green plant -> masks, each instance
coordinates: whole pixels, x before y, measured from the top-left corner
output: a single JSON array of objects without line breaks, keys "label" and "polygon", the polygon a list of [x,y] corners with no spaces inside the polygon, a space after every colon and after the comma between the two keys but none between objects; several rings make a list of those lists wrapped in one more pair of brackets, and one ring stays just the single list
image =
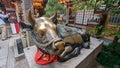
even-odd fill
[{"label": "green plant", "polygon": [[115,7],[113,6],[109,8],[110,14],[112,15],[116,15],[120,13],[120,8],[119,7]]},{"label": "green plant", "polygon": [[106,2],[103,0],[99,0],[97,3],[96,0],[76,0],[75,3],[76,1],[80,3],[74,5],[74,9],[76,10],[76,9],[78,10],[81,9],[79,10],[84,9],[91,9],[98,8],[103,4]]},{"label": "green plant", "polygon": [[108,0],[108,5],[112,6],[112,5],[116,3],[117,5],[120,1],[120,0]]},{"label": "green plant", "polygon": [[98,36],[102,37],[109,36],[114,36],[115,38],[115,36],[119,38],[120,38],[120,24],[119,24],[112,26],[108,28],[104,28],[104,26],[103,25],[99,26],[96,26],[94,29],[90,30],[89,31],[90,35],[97,35],[96,33],[99,32],[100,29],[103,29],[101,33],[98,34]]},{"label": "green plant", "polygon": [[92,36],[99,37],[97,36],[102,37],[104,33],[100,31],[105,27],[102,25],[99,26],[97,26],[93,29],[88,31],[91,36]]},{"label": "green plant", "polygon": [[60,15],[61,14],[65,13],[66,10],[62,4],[58,3],[58,0],[48,0],[48,2],[45,9],[46,13],[45,16],[49,17],[53,15],[55,12],[55,11],[59,11]]},{"label": "green plant", "polygon": [[111,15],[119,14],[120,12],[120,0],[108,0],[108,4],[109,8],[108,6],[108,12],[109,10]]},{"label": "green plant", "polygon": [[[102,49],[102,50],[97,57],[97,61],[105,68],[117,68],[114,66],[118,66],[116,67],[119,68],[120,66],[120,58],[119,60],[120,56],[116,54],[113,52],[112,53],[112,48],[113,44],[108,44],[110,45],[104,45]],[[120,43],[117,43],[116,47],[117,45],[116,50],[119,54],[120,52],[120,45],[119,47]]]},{"label": "green plant", "polygon": [[94,33],[98,31],[99,33],[99,29],[104,27],[98,27],[92,31],[96,31],[91,35],[95,35],[97,37],[98,36],[102,37],[106,36],[110,36],[114,37],[113,42],[110,44],[112,44],[111,49],[114,53],[115,51],[117,55],[120,55],[120,52],[118,54],[118,49],[120,51],[120,50],[117,45],[118,45],[118,41],[120,38],[120,24],[116,25],[115,25],[108,28],[104,28],[101,34],[100,33],[96,34]]},{"label": "green plant", "polygon": [[105,1],[103,0],[98,0],[100,1],[96,2],[96,7],[94,8],[98,9],[101,5],[105,3]]}]

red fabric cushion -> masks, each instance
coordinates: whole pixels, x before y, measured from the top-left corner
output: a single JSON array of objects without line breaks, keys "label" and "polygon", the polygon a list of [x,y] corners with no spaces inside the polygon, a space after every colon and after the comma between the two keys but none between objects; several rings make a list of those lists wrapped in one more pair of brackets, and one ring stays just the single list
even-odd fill
[{"label": "red fabric cushion", "polygon": [[38,48],[37,51],[35,55],[34,59],[37,64],[41,64],[44,65],[48,64],[52,62],[57,62],[58,61],[58,57],[53,55],[47,54],[42,53]]}]

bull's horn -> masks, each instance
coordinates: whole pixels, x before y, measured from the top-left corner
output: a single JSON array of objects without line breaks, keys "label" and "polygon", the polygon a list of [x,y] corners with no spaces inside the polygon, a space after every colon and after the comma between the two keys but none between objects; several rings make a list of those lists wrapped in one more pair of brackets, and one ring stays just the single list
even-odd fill
[{"label": "bull's horn", "polygon": [[35,20],[32,16],[31,11],[30,9],[28,12],[28,20],[32,26],[35,24]]},{"label": "bull's horn", "polygon": [[56,20],[57,16],[57,11],[55,11],[55,14],[48,19],[51,19],[53,22],[55,18]]}]

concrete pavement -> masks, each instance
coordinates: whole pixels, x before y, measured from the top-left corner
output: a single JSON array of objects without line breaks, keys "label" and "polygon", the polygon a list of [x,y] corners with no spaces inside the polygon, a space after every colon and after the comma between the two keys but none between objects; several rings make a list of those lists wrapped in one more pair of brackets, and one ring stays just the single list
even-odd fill
[{"label": "concrete pavement", "polygon": [[9,47],[8,49],[9,46],[8,41],[9,43],[9,39],[2,41],[1,39],[0,42],[0,68],[6,68],[7,63],[8,53]]},{"label": "concrete pavement", "polygon": [[8,39],[3,41],[1,39],[0,42],[0,68],[28,68],[28,65],[26,59],[21,59],[23,60],[17,61],[15,59],[15,55],[14,57],[15,53],[13,48],[14,46],[14,42],[15,44],[14,39],[21,37],[20,36],[19,34],[15,34],[17,35],[12,35],[12,37]]}]

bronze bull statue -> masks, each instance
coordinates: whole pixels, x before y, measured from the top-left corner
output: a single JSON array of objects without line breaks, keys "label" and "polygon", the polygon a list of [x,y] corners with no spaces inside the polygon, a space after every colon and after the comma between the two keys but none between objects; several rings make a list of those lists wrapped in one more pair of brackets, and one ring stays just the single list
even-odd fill
[{"label": "bronze bull statue", "polygon": [[[83,42],[84,43],[90,43],[90,36],[87,34],[82,35],[78,33],[74,34],[64,37],[59,36],[58,32],[60,31],[58,30],[57,29],[56,25],[51,21],[54,20],[57,15],[58,14],[56,14],[50,18],[43,17],[37,18],[33,18],[30,11],[29,11],[28,15],[28,19],[30,23],[32,28],[31,29],[32,35],[32,39],[35,43],[37,47],[42,53],[47,54],[54,55],[58,56],[58,60],[61,62],[65,61],[80,54],[80,50],[83,46]],[[88,44],[87,48],[89,48],[89,44]]]}]

